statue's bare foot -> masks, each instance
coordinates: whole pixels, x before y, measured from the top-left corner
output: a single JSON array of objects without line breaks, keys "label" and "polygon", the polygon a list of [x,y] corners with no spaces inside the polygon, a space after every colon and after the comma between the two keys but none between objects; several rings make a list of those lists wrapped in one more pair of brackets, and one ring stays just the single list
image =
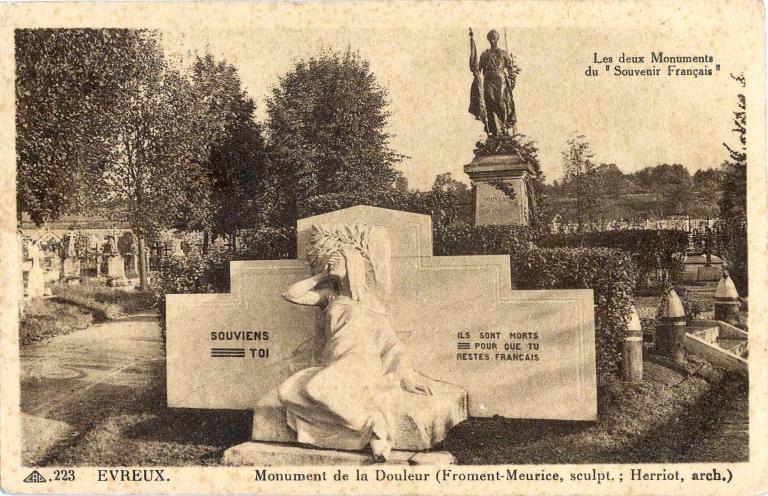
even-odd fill
[{"label": "statue's bare foot", "polygon": [[370,446],[372,451],[374,462],[381,463],[387,461],[390,455],[391,450],[391,446],[389,442],[385,439],[380,439],[374,435],[370,442]]}]

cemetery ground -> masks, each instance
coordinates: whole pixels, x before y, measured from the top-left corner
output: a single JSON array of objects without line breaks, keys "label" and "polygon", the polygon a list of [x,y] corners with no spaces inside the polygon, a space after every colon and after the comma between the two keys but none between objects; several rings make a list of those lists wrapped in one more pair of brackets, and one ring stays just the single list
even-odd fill
[{"label": "cemetery ground", "polygon": [[[22,419],[24,431],[24,460],[27,465],[75,466],[80,465],[219,465],[225,449],[250,439],[250,412],[173,409],[165,408],[165,369],[163,344],[157,313],[147,307],[149,296],[101,287],[66,288],[53,298],[33,303],[33,318],[45,323],[45,312],[56,312],[57,328],[36,323],[38,330],[22,343]],[[453,453],[460,464],[599,463],[741,461],[748,460],[748,387],[746,381],[693,356],[685,370],[645,348],[645,381],[636,385],[617,380],[600,386],[599,421],[595,423],[520,420],[497,418],[472,418],[455,427],[440,448]],[[659,300],[654,297],[636,298],[640,316],[651,317]]]}]

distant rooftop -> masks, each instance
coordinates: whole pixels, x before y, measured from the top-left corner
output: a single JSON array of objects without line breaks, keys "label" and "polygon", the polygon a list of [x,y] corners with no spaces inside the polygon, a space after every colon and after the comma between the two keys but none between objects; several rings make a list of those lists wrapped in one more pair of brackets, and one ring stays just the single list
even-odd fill
[{"label": "distant rooftop", "polygon": [[114,228],[123,229],[130,229],[128,222],[109,219],[106,215],[96,214],[87,215],[71,214],[62,215],[59,219],[45,222],[39,226],[32,222],[28,214],[24,213],[22,216],[21,229],[27,230],[40,229],[61,230],[100,229],[110,229]]}]

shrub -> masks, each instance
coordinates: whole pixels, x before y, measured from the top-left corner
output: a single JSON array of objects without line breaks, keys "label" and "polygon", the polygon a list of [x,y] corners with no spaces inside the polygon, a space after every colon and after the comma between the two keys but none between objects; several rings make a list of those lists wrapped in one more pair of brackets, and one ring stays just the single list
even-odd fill
[{"label": "shrub", "polygon": [[186,257],[166,257],[161,260],[159,268],[154,277],[152,288],[155,294],[160,312],[161,329],[165,332],[165,294],[214,293],[228,292],[230,287],[229,272],[229,263],[232,254],[225,250],[213,250],[204,255],[193,255]]},{"label": "shrub", "polygon": [[218,293],[228,292],[230,287],[229,270],[229,262],[233,260],[267,260],[296,258],[296,232],[294,228],[265,228],[243,230],[238,233],[239,241],[237,250],[234,254],[224,247],[219,247],[203,255],[193,254],[187,257],[164,257],[155,276],[153,287],[160,311],[163,329],[165,324],[165,294]]},{"label": "shrub", "polygon": [[253,229],[239,230],[238,235],[239,241],[236,252],[233,259],[240,260],[265,260],[288,259],[296,258],[296,231],[294,227],[286,228],[278,228],[264,227],[257,229]]},{"label": "shrub", "polygon": [[533,231],[526,226],[510,225],[504,225],[472,226],[456,224],[448,226],[434,226],[434,255],[461,255],[484,254],[516,254],[528,251],[533,247]]},{"label": "shrub", "polygon": [[[405,191],[394,189],[338,193],[314,196],[304,201],[300,206],[299,213],[302,218],[360,205],[366,205],[428,215],[432,216],[433,226],[448,225],[469,221],[471,217],[466,212],[468,206],[471,202],[471,194],[468,190],[463,192],[459,189],[453,189],[449,183],[445,188],[426,191]],[[446,181],[452,181],[448,175]]]},{"label": "shrub", "polygon": [[19,338],[22,346],[45,340],[58,335],[67,334],[76,330],[88,328],[94,321],[94,317],[92,313],[78,306],[57,302],[50,299],[32,299],[25,303],[24,312],[19,323]]},{"label": "shrub", "polygon": [[632,292],[636,282],[636,269],[632,257],[624,251],[606,248],[557,248],[553,249],[534,249],[511,257],[513,284],[519,289],[594,289],[597,372],[601,382],[616,373],[621,363],[621,346],[627,327],[629,313],[633,298]]},{"label": "shrub", "polygon": [[638,271],[637,276],[637,287],[644,289],[650,287],[662,288],[671,280],[675,280],[683,268],[682,258],[685,253],[688,241],[687,232],[676,230],[648,230],[635,229],[631,230],[586,232],[567,234],[551,234],[542,236],[537,240],[537,244],[542,247],[552,248],[561,247],[597,247],[618,248],[631,253]]}]

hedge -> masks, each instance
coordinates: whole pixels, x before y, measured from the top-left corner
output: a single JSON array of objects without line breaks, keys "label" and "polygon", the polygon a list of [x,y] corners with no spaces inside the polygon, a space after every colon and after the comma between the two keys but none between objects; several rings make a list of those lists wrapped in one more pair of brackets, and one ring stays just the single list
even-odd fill
[{"label": "hedge", "polygon": [[243,230],[238,233],[237,251],[233,253],[226,248],[214,249],[203,255],[196,254],[186,257],[164,257],[154,277],[152,288],[156,296],[161,316],[161,325],[164,332],[165,320],[165,294],[219,293],[228,292],[230,287],[229,270],[229,262],[233,260],[258,260],[291,259],[296,257],[296,231],[292,228],[262,228],[260,229]]},{"label": "hedge", "polygon": [[[316,196],[303,200],[299,205],[299,217],[303,218],[359,205],[366,205],[428,215],[432,216],[433,226],[471,222],[471,216],[467,212],[471,202],[462,201],[462,195],[441,191],[404,191],[390,189],[379,191],[375,190],[354,192],[336,193]],[[471,198],[468,190],[464,200]]]},{"label": "hedge", "polygon": [[534,234],[531,228],[525,226],[511,225],[491,225],[483,226],[452,225],[448,226],[433,226],[433,250],[435,256],[486,254],[516,254],[525,252],[533,247]]},{"label": "hedge", "polygon": [[605,231],[562,234],[550,234],[539,237],[536,243],[541,247],[551,248],[564,247],[601,247],[622,249],[632,254],[637,270],[637,288],[652,287],[663,288],[683,270],[682,257],[685,253],[688,242],[687,232],[676,230],[651,230],[631,229],[633,230]]}]

